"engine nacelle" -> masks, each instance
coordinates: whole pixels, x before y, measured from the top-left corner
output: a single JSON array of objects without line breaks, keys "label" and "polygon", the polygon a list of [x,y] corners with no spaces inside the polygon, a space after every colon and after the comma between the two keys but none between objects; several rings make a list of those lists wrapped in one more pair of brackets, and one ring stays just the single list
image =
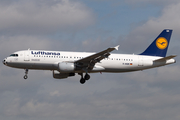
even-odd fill
[{"label": "engine nacelle", "polygon": [[59,72],[74,72],[75,68],[75,67],[74,63],[66,62],[62,62],[58,64],[58,68]]},{"label": "engine nacelle", "polygon": [[59,79],[63,79],[68,77],[75,76],[75,73],[61,73],[57,71],[53,71],[53,78]]}]

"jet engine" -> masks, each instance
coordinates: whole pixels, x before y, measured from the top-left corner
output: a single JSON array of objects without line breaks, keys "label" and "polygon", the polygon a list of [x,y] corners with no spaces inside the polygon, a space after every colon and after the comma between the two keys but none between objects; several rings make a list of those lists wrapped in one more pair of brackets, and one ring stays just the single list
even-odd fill
[{"label": "jet engine", "polygon": [[66,72],[64,73],[70,72],[74,72],[75,68],[75,67],[74,63],[66,62],[60,62],[62,63],[58,63],[58,68],[59,72]]},{"label": "jet engine", "polygon": [[60,79],[69,78],[67,77],[75,76],[75,73],[61,73],[57,71],[54,71],[53,69],[53,78]]}]

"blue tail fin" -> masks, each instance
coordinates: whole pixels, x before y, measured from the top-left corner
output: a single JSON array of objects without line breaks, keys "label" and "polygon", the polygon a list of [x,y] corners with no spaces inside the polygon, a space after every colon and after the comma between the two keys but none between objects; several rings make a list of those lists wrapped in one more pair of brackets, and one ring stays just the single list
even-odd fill
[{"label": "blue tail fin", "polygon": [[157,56],[164,57],[165,57],[167,52],[171,36],[172,32],[172,30],[166,29],[161,32],[161,33],[153,42],[144,52],[139,55]]}]

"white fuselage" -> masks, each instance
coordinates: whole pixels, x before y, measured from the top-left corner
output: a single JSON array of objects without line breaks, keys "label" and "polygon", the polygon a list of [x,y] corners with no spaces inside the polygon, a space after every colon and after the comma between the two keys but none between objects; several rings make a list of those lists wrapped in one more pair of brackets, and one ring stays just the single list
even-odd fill
[{"label": "white fuselage", "polygon": [[[55,51],[32,50],[23,50],[25,51],[20,51],[16,52],[11,56],[8,57],[4,60],[6,61],[5,65],[16,68],[27,69],[49,70],[56,70],[60,72],[59,69],[58,63],[65,62],[72,62],[72,63],[78,60],[89,56],[96,53],[77,52],[73,52]],[[107,58],[106,58],[95,64],[94,68],[90,71],[88,71],[89,73],[94,72],[127,72],[141,70],[147,69],[155,67],[163,66],[168,64],[175,63],[175,59],[170,59],[164,62],[152,62],[155,60],[162,58],[162,57],[151,56],[139,55],[118,54],[112,54]],[[83,70],[74,70],[74,74],[75,73],[85,72]]]}]

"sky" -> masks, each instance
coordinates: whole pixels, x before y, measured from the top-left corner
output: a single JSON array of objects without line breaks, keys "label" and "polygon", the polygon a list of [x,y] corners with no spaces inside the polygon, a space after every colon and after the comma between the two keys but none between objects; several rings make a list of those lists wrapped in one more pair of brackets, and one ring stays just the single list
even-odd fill
[{"label": "sky", "polygon": [[[2,60],[15,51],[30,49],[47,50],[73,51],[94,52],[98,52],[110,47],[120,45],[119,50],[112,53],[127,54],[138,54],[144,51],[163,29],[173,29],[171,40],[167,55],[178,55],[180,48],[179,46],[180,42],[180,1],[178,0],[99,0],[15,0],[0,0],[0,59]],[[164,120],[179,120],[180,102],[180,75],[179,73],[180,69],[179,56],[177,56],[175,64],[147,70],[127,73],[98,73],[90,74],[92,78],[83,85],[79,83],[80,76],[73,77],[61,80],[53,79],[52,71],[48,71],[30,70],[28,76],[27,80],[22,79],[25,73],[24,69],[16,69],[5,66],[1,63],[0,66],[0,119],[5,120],[72,120]]]}]

